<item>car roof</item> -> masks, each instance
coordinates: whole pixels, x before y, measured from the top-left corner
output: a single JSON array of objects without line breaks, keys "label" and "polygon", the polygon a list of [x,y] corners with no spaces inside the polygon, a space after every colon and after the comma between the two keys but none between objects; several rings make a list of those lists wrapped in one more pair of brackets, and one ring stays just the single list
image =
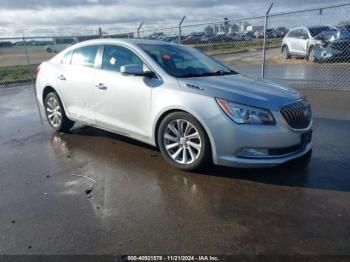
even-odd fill
[{"label": "car roof", "polygon": [[145,44],[149,44],[166,45],[164,44],[170,45],[174,45],[174,43],[171,43],[157,40],[141,39],[129,38],[131,39],[125,38],[105,38],[101,39],[98,39],[83,41],[79,43],[86,44],[100,44],[107,43],[126,44],[131,44],[136,45]]}]

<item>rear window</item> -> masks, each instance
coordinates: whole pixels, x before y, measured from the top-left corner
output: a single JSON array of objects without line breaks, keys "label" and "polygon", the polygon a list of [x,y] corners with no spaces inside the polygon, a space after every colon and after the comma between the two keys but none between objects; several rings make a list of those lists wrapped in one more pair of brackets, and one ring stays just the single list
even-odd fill
[{"label": "rear window", "polygon": [[73,55],[71,60],[71,64],[73,65],[77,65],[90,67],[94,67],[97,53],[99,46],[97,45],[92,45],[90,46],[83,46],[85,47],[78,48],[73,51]]}]

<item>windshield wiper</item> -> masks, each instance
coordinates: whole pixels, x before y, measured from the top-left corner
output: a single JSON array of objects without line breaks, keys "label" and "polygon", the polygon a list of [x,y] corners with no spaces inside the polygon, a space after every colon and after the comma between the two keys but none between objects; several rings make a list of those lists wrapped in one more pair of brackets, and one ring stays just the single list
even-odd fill
[{"label": "windshield wiper", "polygon": [[181,76],[179,76],[184,78],[191,77],[197,77],[214,76],[218,76],[227,75],[238,74],[238,73],[232,70],[231,71],[227,71],[219,70],[220,71],[212,72],[207,72],[199,74],[191,73],[189,73]]}]

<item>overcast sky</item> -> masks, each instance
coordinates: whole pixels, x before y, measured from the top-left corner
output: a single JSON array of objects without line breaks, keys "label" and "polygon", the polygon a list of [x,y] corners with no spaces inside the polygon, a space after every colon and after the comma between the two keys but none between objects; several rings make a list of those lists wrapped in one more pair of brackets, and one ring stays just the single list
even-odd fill
[{"label": "overcast sky", "polygon": [[[80,34],[96,32],[99,25],[105,31],[114,32],[137,28],[139,22],[144,20],[144,28],[160,27],[166,25],[176,25],[183,15],[186,15],[186,24],[207,21],[216,21],[224,18],[235,19],[250,16],[262,15],[272,1],[256,0],[137,0],[0,0],[0,33],[1,37],[21,35],[24,31],[26,35],[59,34]],[[346,1],[312,0],[274,0],[274,5],[272,13],[298,10],[324,6],[324,5],[344,3]],[[315,17],[308,17],[309,20]]]}]

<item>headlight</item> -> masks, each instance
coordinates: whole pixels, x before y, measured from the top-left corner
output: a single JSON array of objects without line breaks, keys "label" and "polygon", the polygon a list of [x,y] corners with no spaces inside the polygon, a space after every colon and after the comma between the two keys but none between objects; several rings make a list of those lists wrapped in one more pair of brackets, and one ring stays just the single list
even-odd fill
[{"label": "headlight", "polygon": [[235,123],[240,124],[245,124],[268,125],[274,125],[275,121],[273,116],[269,110],[266,110],[248,106],[239,104],[234,102],[227,101],[222,99],[216,98],[217,102],[221,108]]}]

